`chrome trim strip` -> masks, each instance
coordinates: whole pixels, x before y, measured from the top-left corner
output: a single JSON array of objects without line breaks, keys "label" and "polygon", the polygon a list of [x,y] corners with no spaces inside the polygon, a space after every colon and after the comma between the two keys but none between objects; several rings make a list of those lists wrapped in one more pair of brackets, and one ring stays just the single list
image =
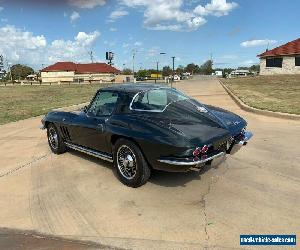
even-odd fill
[{"label": "chrome trim strip", "polygon": [[159,162],[168,164],[173,165],[189,166],[193,166],[195,165],[204,163],[214,159],[222,156],[226,154],[225,152],[221,152],[217,154],[205,159],[197,161],[184,162],[171,160],[166,160],[160,159],[158,160]]},{"label": "chrome trim strip", "polygon": [[150,110],[134,109],[133,110],[132,105],[135,99],[139,94],[152,90],[157,90],[165,88],[166,87],[156,87],[158,88],[154,88],[150,89],[137,92],[133,97],[130,103],[129,108],[131,110],[136,111],[151,112],[161,113],[165,110]]},{"label": "chrome trim strip", "polygon": [[104,154],[90,149],[84,148],[86,147],[76,145],[71,143],[65,142],[65,145],[70,148],[75,150],[98,158],[104,160],[111,162],[113,162],[113,158],[111,156],[107,155]]}]

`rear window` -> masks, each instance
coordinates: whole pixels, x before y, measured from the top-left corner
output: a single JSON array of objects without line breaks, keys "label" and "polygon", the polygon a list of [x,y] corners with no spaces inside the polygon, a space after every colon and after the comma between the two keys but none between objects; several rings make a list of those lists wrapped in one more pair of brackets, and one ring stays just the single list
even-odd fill
[{"label": "rear window", "polygon": [[171,103],[177,101],[188,99],[188,97],[179,92],[174,89],[166,89],[162,88],[160,89],[154,89],[143,92],[141,92],[135,96],[133,100],[132,99],[131,107],[130,107],[132,110],[145,111],[161,112]]}]

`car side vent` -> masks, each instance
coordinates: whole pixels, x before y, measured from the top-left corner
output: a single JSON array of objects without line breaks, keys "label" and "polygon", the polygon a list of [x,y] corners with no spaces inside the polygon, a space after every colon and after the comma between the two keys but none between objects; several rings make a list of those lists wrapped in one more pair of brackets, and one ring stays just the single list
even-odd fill
[{"label": "car side vent", "polygon": [[64,139],[67,140],[71,141],[69,140],[71,140],[69,132],[67,127],[61,126],[60,127],[61,131]]}]

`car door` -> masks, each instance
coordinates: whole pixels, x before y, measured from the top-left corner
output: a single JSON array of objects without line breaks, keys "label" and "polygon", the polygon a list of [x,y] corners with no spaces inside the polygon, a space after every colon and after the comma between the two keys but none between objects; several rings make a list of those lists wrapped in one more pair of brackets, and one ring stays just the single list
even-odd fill
[{"label": "car door", "polygon": [[114,91],[99,91],[87,109],[78,120],[73,122],[76,124],[76,144],[92,149],[102,152],[110,153],[110,146],[106,139],[107,137],[107,124],[110,118],[116,107],[119,97],[118,93]]}]

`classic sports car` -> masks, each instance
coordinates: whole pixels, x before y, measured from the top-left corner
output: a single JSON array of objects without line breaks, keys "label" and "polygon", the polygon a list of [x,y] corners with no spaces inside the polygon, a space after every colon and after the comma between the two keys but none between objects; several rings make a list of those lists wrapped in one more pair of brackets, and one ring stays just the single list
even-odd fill
[{"label": "classic sports car", "polygon": [[48,141],[52,152],[56,154],[64,153],[69,148],[80,151],[113,163],[121,182],[131,187],[137,187],[146,183],[150,176],[152,169],[181,172],[187,171],[191,169],[197,169],[213,160],[226,154],[232,154],[238,151],[252,136],[252,132],[246,132],[246,121],[237,115],[223,109],[203,104],[172,88],[155,84],[121,84],[99,89],[88,106],[84,107],[81,111],[68,112],[58,111],[49,112],[42,120],[43,128],[47,129]]}]

